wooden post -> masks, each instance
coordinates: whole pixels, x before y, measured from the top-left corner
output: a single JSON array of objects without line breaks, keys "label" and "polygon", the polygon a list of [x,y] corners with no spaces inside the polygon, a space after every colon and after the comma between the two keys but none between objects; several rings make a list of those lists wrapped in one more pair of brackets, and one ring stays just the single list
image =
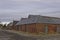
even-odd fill
[{"label": "wooden post", "polygon": [[25,23],[25,25],[25,33],[27,30],[26,31],[27,28]]},{"label": "wooden post", "polygon": [[57,33],[60,33],[60,25],[57,25]]},{"label": "wooden post", "polygon": [[46,24],[45,27],[45,33],[48,33],[48,24]]}]

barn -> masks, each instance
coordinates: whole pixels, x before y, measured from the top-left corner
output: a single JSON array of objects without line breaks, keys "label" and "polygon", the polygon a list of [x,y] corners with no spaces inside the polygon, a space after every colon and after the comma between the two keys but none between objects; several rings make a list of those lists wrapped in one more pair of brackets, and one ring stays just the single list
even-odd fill
[{"label": "barn", "polygon": [[54,33],[58,33],[56,32],[60,33],[59,29],[60,31],[60,18],[52,17],[45,16],[37,15],[29,15],[28,18],[21,18],[21,19],[16,25],[16,27],[20,28],[18,30],[20,31],[33,33],[51,33],[49,34]]}]

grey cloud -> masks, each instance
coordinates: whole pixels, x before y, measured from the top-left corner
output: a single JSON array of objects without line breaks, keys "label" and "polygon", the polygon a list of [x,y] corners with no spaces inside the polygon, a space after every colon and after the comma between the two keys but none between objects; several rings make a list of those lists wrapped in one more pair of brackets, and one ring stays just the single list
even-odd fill
[{"label": "grey cloud", "polygon": [[26,17],[30,14],[35,14],[42,15],[53,16],[60,17],[59,14],[60,16],[59,12],[60,14],[60,0],[48,0],[50,1],[46,0],[34,0],[36,1],[32,0],[34,1],[30,0],[24,0],[26,1],[22,0],[0,0],[0,20],[3,21],[10,21],[14,19],[20,19],[22,17]]}]

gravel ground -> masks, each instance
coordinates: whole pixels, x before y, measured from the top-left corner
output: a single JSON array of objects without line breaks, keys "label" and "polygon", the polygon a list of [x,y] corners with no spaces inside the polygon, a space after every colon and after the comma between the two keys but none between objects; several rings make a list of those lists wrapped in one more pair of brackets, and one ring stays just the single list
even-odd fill
[{"label": "gravel ground", "polygon": [[15,33],[5,32],[7,31],[1,30],[0,31],[0,40],[38,40],[36,38],[23,36],[19,35]]},{"label": "gravel ground", "polygon": [[42,37],[43,36],[35,37],[30,37],[19,35],[15,33],[8,32],[4,30],[0,30],[0,40],[60,40],[60,35],[52,36],[44,36]]}]

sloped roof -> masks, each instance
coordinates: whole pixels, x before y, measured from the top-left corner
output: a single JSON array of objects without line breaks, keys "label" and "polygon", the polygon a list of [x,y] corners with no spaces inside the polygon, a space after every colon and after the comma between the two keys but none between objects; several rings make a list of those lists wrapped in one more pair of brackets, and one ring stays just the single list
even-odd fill
[{"label": "sloped roof", "polygon": [[21,21],[16,24],[18,25],[25,24],[38,23],[45,23],[56,24],[60,24],[60,18],[50,17],[37,15],[29,15],[28,18],[23,18],[20,20]]},{"label": "sloped roof", "polygon": [[36,18],[40,17],[40,15],[29,15],[28,18]]},{"label": "sloped roof", "polygon": [[[35,20],[37,24],[38,23],[47,23],[56,24],[60,24],[60,18],[55,17],[51,17],[38,15],[29,15],[28,19],[29,18],[31,18]],[[36,21],[36,19],[37,19],[37,20]]]},{"label": "sloped roof", "polygon": [[17,24],[19,21],[14,20],[13,23],[13,25]]},{"label": "sloped roof", "polygon": [[24,23],[24,25],[27,20],[26,19],[28,18],[21,18],[21,20],[15,25],[20,25]]},{"label": "sloped roof", "polygon": [[26,18],[21,18],[21,19],[16,25],[28,24],[33,23],[33,20]]}]

